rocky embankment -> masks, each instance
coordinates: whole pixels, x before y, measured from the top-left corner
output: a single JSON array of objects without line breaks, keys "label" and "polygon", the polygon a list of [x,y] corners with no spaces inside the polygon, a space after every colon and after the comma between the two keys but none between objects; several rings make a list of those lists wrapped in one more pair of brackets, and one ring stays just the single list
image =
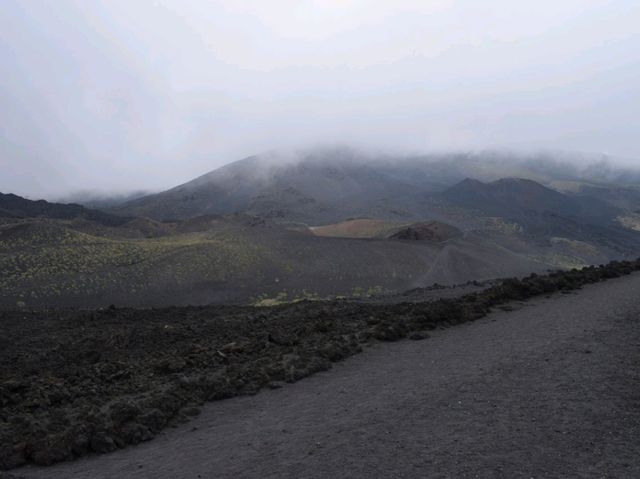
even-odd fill
[{"label": "rocky embankment", "polygon": [[11,469],[28,462],[46,465],[92,453],[105,453],[150,439],[164,428],[198,414],[203,402],[245,394],[253,394],[263,387],[275,388],[330,368],[332,363],[358,353],[367,342],[426,338],[433,329],[474,320],[486,315],[493,307],[510,301],[579,288],[584,285],[624,275],[640,269],[640,260],[524,278],[505,280],[487,289],[457,298],[418,303],[372,304],[345,302],[320,302],[300,303],[272,308],[257,308],[229,306],[175,308],[137,310],[112,308],[98,311],[79,311],[59,310],[2,312],[0,318],[0,469]]}]

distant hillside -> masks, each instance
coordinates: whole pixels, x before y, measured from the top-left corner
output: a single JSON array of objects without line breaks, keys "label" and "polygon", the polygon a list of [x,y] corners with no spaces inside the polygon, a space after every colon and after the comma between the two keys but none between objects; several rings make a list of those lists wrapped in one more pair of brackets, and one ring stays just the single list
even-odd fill
[{"label": "distant hillside", "polygon": [[[454,227],[436,222],[419,222],[400,230],[396,237],[326,237],[295,231],[246,215],[197,217],[183,222],[158,223],[152,220],[137,219],[116,227],[92,227],[88,221],[26,220],[0,225],[0,307],[9,308],[20,306],[34,307],[57,306],[94,307],[112,304],[144,307],[168,305],[204,304],[229,301],[256,301],[277,302],[333,296],[360,296],[426,286],[436,283],[453,284],[511,276],[520,276],[550,268],[568,268],[604,262],[609,258],[629,256],[619,243],[601,244],[607,238],[595,236],[590,240],[581,241],[561,236],[533,236],[508,229],[487,229],[463,233]],[[384,222],[371,221],[367,223],[358,222],[345,229],[341,226],[330,232],[351,234],[374,233]]]},{"label": "distant hillside", "polygon": [[130,220],[130,218],[125,218],[109,214],[101,211],[88,209],[78,204],[69,204],[51,203],[44,200],[33,201],[13,194],[6,194],[0,193],[0,217],[17,219],[32,218],[41,218],[67,220],[78,219],[80,218],[98,223],[107,226],[118,226],[123,224]]},{"label": "distant hillside", "polygon": [[589,222],[604,223],[612,223],[621,210],[597,198],[585,195],[579,196],[570,196],[551,189],[531,180],[515,178],[505,178],[489,183],[484,183],[477,180],[468,178],[443,192],[441,196],[454,205],[475,211],[479,211],[488,216],[495,216],[509,218],[517,218],[528,213],[552,214],[569,218],[579,218]]},{"label": "distant hillside", "polygon": [[[621,181],[640,181],[638,173],[607,168],[603,160],[580,167],[573,163],[543,155],[536,157],[521,157],[495,153],[407,156],[363,155],[346,148],[302,153],[294,157],[274,154],[253,156],[227,165],[167,191],[142,197],[112,208],[112,213],[134,216],[145,216],[159,220],[178,220],[203,215],[242,212],[290,224],[320,225],[337,223],[349,218],[364,217],[406,222],[431,218],[447,223],[452,222],[452,211],[446,207],[470,208],[479,198],[486,213],[499,216],[505,213],[505,205],[540,212],[554,210],[555,214],[604,219],[614,216],[614,209],[622,206],[640,208],[640,190]],[[626,188],[622,198],[610,191]],[[456,189],[449,190],[466,178],[471,178]],[[522,178],[520,182],[502,178]],[[478,181],[474,190],[472,180]],[[556,185],[562,192],[553,190]]]},{"label": "distant hillside", "polygon": [[90,209],[94,209],[103,210],[116,207],[127,202],[153,193],[146,190],[133,191],[116,193],[97,192],[89,191],[78,191],[74,193],[66,195],[56,198],[56,202],[68,204],[68,203],[79,204]]},{"label": "distant hillside", "polygon": [[[277,297],[281,300],[303,299],[329,295],[369,294],[373,292],[402,290],[412,286],[437,257],[439,248],[430,244],[407,245],[400,242],[317,237],[257,223],[253,224],[240,218],[212,218],[208,220],[174,225],[172,233],[152,238],[99,237],[71,229],[64,224],[38,221],[0,226],[0,306],[13,307],[23,303],[30,306],[107,306],[112,302],[120,305],[147,306],[181,304],[198,304],[234,300],[246,301]],[[519,269],[524,275],[528,266]]]},{"label": "distant hillside", "polygon": [[228,165],[170,190],[131,201],[113,209],[114,213],[138,216],[146,216],[157,219],[182,219],[209,214],[225,214],[240,212],[291,222],[304,222],[310,224],[326,223],[360,215],[362,211],[383,213],[374,215],[384,217],[394,216],[400,217],[409,213],[391,211],[397,204],[412,204],[417,191],[434,191],[426,184],[409,186],[406,180],[381,171],[377,168],[352,159],[339,156],[335,158],[310,159],[294,163],[279,163],[263,157],[252,157]]},{"label": "distant hillside", "polygon": [[111,303],[134,306],[202,304],[229,301],[273,303],[331,296],[359,296],[418,287],[524,275],[532,272],[604,263],[613,259],[636,258],[640,252],[640,191],[631,174],[624,176],[607,169],[580,169],[540,159],[506,162],[500,156],[454,155],[402,158],[360,156],[346,149],[313,153],[293,159],[262,155],[238,161],[167,191],[131,200],[104,213],[78,206],[27,200],[13,195],[0,195],[0,306],[104,306]]}]

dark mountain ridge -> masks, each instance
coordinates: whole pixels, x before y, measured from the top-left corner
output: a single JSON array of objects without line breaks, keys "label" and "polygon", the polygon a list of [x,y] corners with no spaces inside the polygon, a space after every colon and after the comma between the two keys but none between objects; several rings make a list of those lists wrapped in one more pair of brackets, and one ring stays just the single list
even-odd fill
[{"label": "dark mountain ridge", "polygon": [[14,194],[6,194],[0,193],[0,217],[17,219],[32,218],[42,218],[64,220],[69,220],[81,218],[107,226],[119,226],[131,220],[130,218],[113,215],[99,210],[92,210],[78,204],[69,204],[53,203],[43,200],[32,201]]},{"label": "dark mountain ridge", "polygon": [[477,210],[489,216],[496,216],[508,218],[518,218],[529,213],[552,214],[569,218],[578,218],[588,222],[599,223],[609,223],[620,213],[620,209],[597,198],[586,195],[567,195],[546,187],[534,181],[520,178],[503,178],[490,183],[486,183],[473,179],[468,178],[443,192],[441,196],[451,203],[472,210]]},{"label": "dark mountain ridge", "polygon": [[[447,222],[447,216],[439,216],[442,201],[448,202],[448,206],[468,207],[476,200],[482,200],[486,212],[499,216],[512,207],[518,210],[545,211],[602,222],[614,216],[621,200],[602,188],[620,188],[618,184],[605,183],[605,178],[620,178],[610,170],[599,181],[593,170],[544,158],[523,160],[516,157],[509,159],[497,154],[458,154],[405,157],[377,156],[358,154],[350,150],[337,149],[312,152],[293,158],[274,155],[258,155],[234,162],[169,190],[130,201],[111,209],[111,213],[134,216],[146,216],[159,220],[177,220],[208,214],[224,214],[243,212],[257,216],[274,218],[281,222],[314,225],[334,223],[353,217],[417,220],[432,218]],[[625,194],[626,206],[640,208],[640,193],[635,195],[631,186]],[[479,183],[472,187],[472,179],[491,186],[483,186]],[[587,189],[594,186],[602,189]]]}]

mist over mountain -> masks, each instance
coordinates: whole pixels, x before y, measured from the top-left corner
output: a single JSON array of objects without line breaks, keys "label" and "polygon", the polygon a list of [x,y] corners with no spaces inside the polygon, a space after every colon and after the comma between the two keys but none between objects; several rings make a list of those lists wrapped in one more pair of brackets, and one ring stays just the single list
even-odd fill
[{"label": "mist over mountain", "polygon": [[153,193],[151,191],[143,190],[128,191],[130,192],[112,193],[104,191],[77,191],[53,198],[52,201],[59,203],[73,203],[80,204],[91,209],[107,209]]},{"label": "mist over mountain", "polygon": [[282,0],[236,4],[233,0],[128,2],[120,1],[100,3],[60,0],[53,3],[6,0],[0,19],[0,52],[3,87],[0,93],[0,166],[11,173],[0,176],[0,189],[31,197],[58,198],[76,189],[128,191],[165,189],[229,162],[272,148],[300,148],[332,142],[401,152],[469,150],[504,147],[525,150],[538,148],[603,152],[614,157],[640,159],[638,141],[639,10],[635,1],[571,0],[531,4],[499,0],[492,3],[402,0],[398,2],[349,0],[292,4]]},{"label": "mist over mountain", "polygon": [[[113,211],[122,214],[147,216],[157,219],[180,219],[206,214],[226,214],[240,211],[287,221],[314,224],[339,221],[350,216],[366,216],[388,218],[421,218],[438,216],[440,193],[468,178],[491,183],[503,178],[519,178],[532,180],[548,187],[537,191],[537,201],[562,202],[558,194],[563,192],[577,197],[564,204],[565,210],[582,208],[585,214],[611,216],[614,210],[604,212],[605,204],[577,206],[577,202],[587,202],[579,196],[607,197],[607,188],[614,187],[633,205],[637,204],[637,186],[640,182],[640,171],[619,166],[605,158],[585,155],[549,154],[527,155],[499,152],[436,154],[416,156],[398,156],[368,153],[346,148],[316,150],[287,155],[275,153],[254,156],[232,163],[164,192],[136,199],[115,207]],[[522,182],[521,187],[533,184]],[[499,203],[504,200],[497,198],[493,201]]]}]

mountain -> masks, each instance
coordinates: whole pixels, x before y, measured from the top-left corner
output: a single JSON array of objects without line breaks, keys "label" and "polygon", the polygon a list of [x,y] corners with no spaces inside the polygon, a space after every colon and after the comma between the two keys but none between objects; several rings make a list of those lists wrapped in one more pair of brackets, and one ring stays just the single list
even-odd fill
[{"label": "mountain", "polygon": [[444,191],[441,196],[454,205],[471,210],[479,211],[488,216],[495,216],[507,218],[520,218],[528,214],[545,214],[561,216],[568,218],[578,218],[587,222],[602,223],[609,223],[617,217],[621,210],[610,204],[595,197],[585,195],[575,196],[570,196],[551,189],[531,180],[516,178],[505,178],[489,183],[484,183],[474,179],[467,179]]},{"label": "mountain", "polygon": [[137,198],[102,212],[80,206],[31,201],[12,195],[0,195],[0,308],[60,306],[93,307],[114,304],[140,307],[199,304],[234,301],[273,304],[284,301],[393,292],[440,283],[448,285],[608,262],[612,259],[635,258],[640,250],[639,188],[628,175],[625,184],[610,170],[598,182],[589,171],[532,158],[505,162],[500,156],[440,155],[429,157],[368,157],[337,149],[294,158],[260,155],[233,163],[165,192]]},{"label": "mountain", "polygon": [[[337,223],[347,218],[362,217],[404,221],[435,219],[447,222],[451,211],[442,211],[444,201],[449,208],[469,208],[475,199],[481,198],[487,211],[502,215],[505,211],[504,201],[520,201],[517,208],[538,211],[553,211],[557,214],[597,217],[601,220],[611,217],[621,202],[620,198],[602,193],[605,189],[622,189],[622,173],[612,168],[578,166],[569,162],[555,161],[544,155],[537,157],[521,157],[495,153],[412,156],[365,155],[346,149],[310,151],[294,156],[271,154],[253,156],[230,164],[169,190],[129,201],[110,209],[111,213],[132,216],[145,216],[159,220],[178,220],[208,214],[227,214],[239,212],[273,219],[281,223],[315,225]],[[626,185],[626,203],[640,206],[640,191]],[[640,178],[628,172],[627,179]],[[473,188],[472,179],[479,182]],[[462,181],[457,189],[449,190]]]},{"label": "mountain", "polygon": [[40,218],[64,220],[83,219],[107,226],[118,226],[128,222],[131,218],[122,217],[113,215],[97,210],[88,209],[78,204],[69,204],[51,203],[44,200],[33,201],[13,194],[6,194],[0,193],[0,218],[22,219],[27,218]]},{"label": "mountain", "polygon": [[[131,201],[113,209],[114,213],[138,216],[147,216],[160,220],[183,219],[206,214],[227,214],[240,211],[259,216],[306,223],[338,221],[350,216],[359,216],[360,212],[375,213],[374,209],[385,210],[385,200],[399,198],[398,203],[415,192],[415,186],[408,189],[407,182],[359,160],[342,154],[330,158],[322,157],[307,157],[304,162],[280,163],[271,158],[252,157],[228,165],[170,190]],[[427,184],[421,184],[418,191],[429,191]],[[383,211],[382,216],[395,216],[391,211]]]},{"label": "mountain", "polygon": [[[489,183],[485,183],[472,179],[466,179],[438,195],[448,205],[466,212],[467,217],[471,216],[486,221],[495,218],[517,227],[519,234],[539,244],[547,244],[557,238],[591,244],[608,257],[614,258],[618,255],[634,255],[639,250],[638,235],[620,219],[629,219],[624,210],[598,197],[587,195],[567,195],[551,189],[530,180],[511,178],[505,178]],[[482,226],[474,226],[475,230],[487,230]]]},{"label": "mountain", "polygon": [[79,204],[90,209],[94,209],[103,210],[116,207],[126,202],[152,194],[152,192],[147,190],[137,190],[117,193],[110,193],[97,191],[81,191],[83,190],[55,198],[56,202],[68,204],[69,203]]},{"label": "mountain", "polygon": [[612,205],[621,210],[631,211],[635,213],[640,213],[640,188],[636,187],[603,185],[598,186],[585,184],[578,187],[578,194],[600,199]]}]

